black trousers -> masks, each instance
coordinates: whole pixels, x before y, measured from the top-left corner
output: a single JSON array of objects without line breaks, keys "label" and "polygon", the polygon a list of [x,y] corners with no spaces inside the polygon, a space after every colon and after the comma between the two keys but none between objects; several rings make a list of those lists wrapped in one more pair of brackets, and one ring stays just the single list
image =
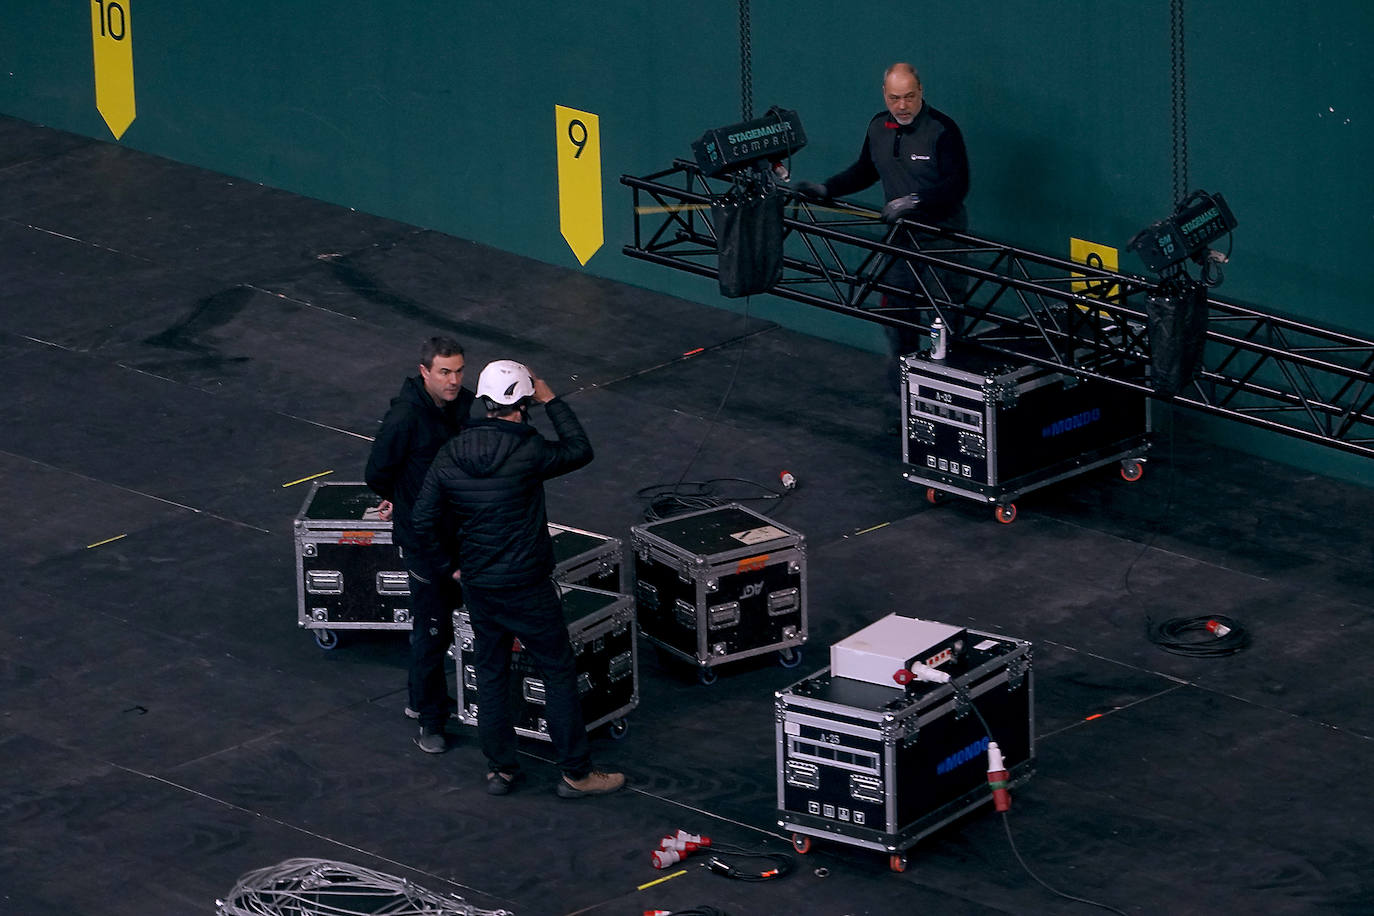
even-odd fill
[{"label": "black trousers", "polygon": [[559,768],[571,779],[583,779],[592,768],[589,745],[577,684],[576,664],[558,591],[551,579],[527,586],[491,589],[465,585],[464,593],[475,639],[474,653],[477,684],[479,742],[492,770],[510,773],[518,770],[517,737],[514,729],[511,661],[512,641],[517,637],[545,683],[545,715]]},{"label": "black trousers", "polygon": [[411,570],[409,578],[412,620],[408,682],[409,707],[419,713],[419,723],[427,729],[442,730],[455,704],[449,695],[446,672],[447,653],[454,641],[453,612],[462,602],[462,593],[456,582],[448,575],[432,575],[428,570],[420,571]]},{"label": "black trousers", "polygon": [[[903,294],[885,294],[880,302],[886,310],[895,310],[894,316],[919,325],[919,328],[883,326],[889,350],[888,384],[893,393],[901,394],[901,356],[925,349],[925,342],[929,340],[929,329],[937,315],[927,295],[962,303],[969,292],[969,278],[964,275],[922,264],[913,266],[905,263],[895,263],[885,272],[884,281],[907,291]],[[957,337],[963,330],[963,315],[951,309],[945,309],[947,333]],[[955,247],[954,243],[941,239],[925,238],[920,247],[927,252]],[[914,242],[907,236],[906,241],[914,246]]]}]

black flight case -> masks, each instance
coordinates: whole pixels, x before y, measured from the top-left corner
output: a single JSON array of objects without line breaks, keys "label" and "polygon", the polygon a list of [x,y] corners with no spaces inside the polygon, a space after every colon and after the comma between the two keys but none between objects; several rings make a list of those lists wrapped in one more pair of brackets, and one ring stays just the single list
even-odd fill
[{"label": "black flight case", "polygon": [[311,630],[319,647],[332,650],[338,643],[338,630],[411,630],[411,620],[408,575],[399,547],[392,542],[392,524],[379,518],[377,508],[381,499],[362,482],[314,481],[294,523],[299,627]]},{"label": "black flight case", "polygon": [[[1030,777],[1034,763],[1033,690],[1030,643],[984,632],[890,615],[832,648],[832,665],[776,693],[777,823],[793,833],[794,848],[805,854],[815,837],[888,853],[892,870],[906,869],[905,851],[926,835],[993,798],[987,781],[989,732],[999,746],[1013,786]],[[890,658],[864,662],[872,673],[853,670],[853,659],[836,652],[848,642],[896,625],[937,632],[942,641],[925,649],[901,649],[901,632],[882,632],[875,641]],[[913,682],[902,688],[892,676],[906,659],[931,662],[952,676],[954,685]],[[836,676],[836,669],[856,676]]]},{"label": "black flight case", "polygon": [[703,683],[716,681],[715,665],[776,651],[784,668],[800,664],[802,646],[808,636],[805,543],[802,534],[739,504],[733,503],[631,527],[631,539],[635,576],[635,596],[641,632],[663,652],[697,666]]},{"label": "black flight case", "polygon": [[996,520],[1009,524],[1016,516],[1015,499],[1022,494],[1118,461],[1125,479],[1133,482],[1142,476],[1142,457],[1149,447],[1150,419],[1148,397],[1121,386],[1061,373],[1033,363],[1020,364],[1012,358],[965,345],[937,360],[923,352],[902,357],[902,409],[904,478],[927,487],[927,499],[938,503],[947,493],[995,505]]},{"label": "black flight case", "polygon": [[[588,731],[607,724],[612,738],[623,738],[628,728],[625,716],[639,704],[637,629],[632,600],[629,595],[560,582],[559,589],[577,667],[583,717]],[[512,657],[511,700],[517,735],[548,741],[548,724],[544,715],[546,686],[538,671],[517,643]],[[474,634],[466,608],[460,608],[454,613],[457,713],[461,722],[476,727],[481,712],[473,660]]]}]

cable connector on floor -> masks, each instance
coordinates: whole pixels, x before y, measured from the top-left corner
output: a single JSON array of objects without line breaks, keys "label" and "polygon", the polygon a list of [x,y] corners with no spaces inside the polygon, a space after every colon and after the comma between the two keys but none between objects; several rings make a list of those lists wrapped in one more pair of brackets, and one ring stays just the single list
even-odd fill
[{"label": "cable connector on floor", "polygon": [[662,869],[679,862],[688,857],[691,853],[711,846],[711,838],[686,832],[680,829],[676,833],[661,838],[658,849],[653,851],[651,858],[653,866],[657,869]]},{"label": "cable connector on floor", "polygon": [[710,837],[689,833],[680,829],[673,834],[664,837],[660,842],[660,847],[666,849],[670,848],[685,849],[689,847],[677,844],[694,844],[694,847],[709,847],[712,843]]},{"label": "cable connector on floor", "polygon": [[690,853],[673,849],[659,849],[652,852],[651,861],[654,868],[660,870],[684,860],[683,859]]},{"label": "cable connector on floor", "polygon": [[673,837],[665,837],[660,842],[660,849],[666,851],[671,850],[684,853],[694,852],[709,846],[709,843],[700,843],[684,840],[677,839]]},{"label": "cable connector on floor", "polygon": [[1215,619],[1209,619],[1204,627],[1217,638],[1224,637],[1232,631],[1230,627]]}]

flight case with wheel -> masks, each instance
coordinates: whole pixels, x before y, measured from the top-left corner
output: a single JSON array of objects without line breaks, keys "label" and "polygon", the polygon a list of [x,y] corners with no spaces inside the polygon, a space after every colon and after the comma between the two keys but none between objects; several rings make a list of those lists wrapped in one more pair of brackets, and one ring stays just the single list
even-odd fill
[{"label": "flight case with wheel", "polygon": [[[984,632],[891,615],[832,647],[832,665],[776,693],[777,795],[779,825],[792,832],[796,851],[807,852],[814,837],[888,853],[893,871],[905,869],[905,851],[924,836],[992,799],[987,779],[989,734],[998,744],[1013,785],[1030,777],[1034,762],[1033,690],[1030,643]],[[953,677],[952,683],[897,682],[897,673],[914,661],[932,665]]]},{"label": "flight case with wheel", "polygon": [[637,613],[642,633],[664,652],[698,666],[703,682],[714,681],[713,665],[776,651],[785,668],[799,664],[802,644],[808,639],[805,542],[802,534],[739,504],[733,503],[631,527]]},{"label": "flight case with wheel", "polygon": [[362,482],[315,481],[294,521],[299,626],[312,631],[321,648],[334,648],[341,630],[411,630],[411,618],[408,574],[399,547],[392,542],[392,522],[381,520],[376,509],[382,500]]},{"label": "flight case with wheel", "polygon": [[925,352],[902,357],[903,477],[927,488],[927,498],[934,503],[947,493],[995,505],[997,520],[1010,523],[1016,515],[1014,500],[1023,493],[1120,461],[1123,478],[1133,481],[1141,477],[1141,458],[1149,447],[1150,421],[1148,399],[1139,392],[1098,380],[1081,378],[967,346],[950,350],[942,360]]},{"label": "flight case with wheel", "polygon": [[[632,598],[621,593],[562,583],[558,585],[576,664],[583,717],[588,731],[609,724],[611,736],[622,737],[628,727],[625,716],[639,704],[637,631]],[[511,660],[511,708],[517,735],[550,741],[545,714],[545,683],[518,643]],[[459,608],[454,617],[458,718],[467,725],[477,725],[481,713],[474,659],[474,634],[467,608]]]}]

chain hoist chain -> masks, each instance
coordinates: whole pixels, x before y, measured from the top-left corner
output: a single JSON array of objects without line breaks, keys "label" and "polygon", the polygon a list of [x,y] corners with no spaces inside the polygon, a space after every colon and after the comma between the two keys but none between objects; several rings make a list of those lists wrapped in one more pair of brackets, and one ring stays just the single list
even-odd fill
[{"label": "chain hoist chain", "polygon": [[1188,192],[1187,102],[1186,97],[1186,70],[1184,24],[1184,0],[1170,0],[1171,24],[1172,118],[1173,189],[1175,203],[1182,201]]},{"label": "chain hoist chain", "polygon": [[739,0],[740,61],[741,73],[741,108],[742,120],[752,120],[753,113],[752,62],[749,0]]}]

